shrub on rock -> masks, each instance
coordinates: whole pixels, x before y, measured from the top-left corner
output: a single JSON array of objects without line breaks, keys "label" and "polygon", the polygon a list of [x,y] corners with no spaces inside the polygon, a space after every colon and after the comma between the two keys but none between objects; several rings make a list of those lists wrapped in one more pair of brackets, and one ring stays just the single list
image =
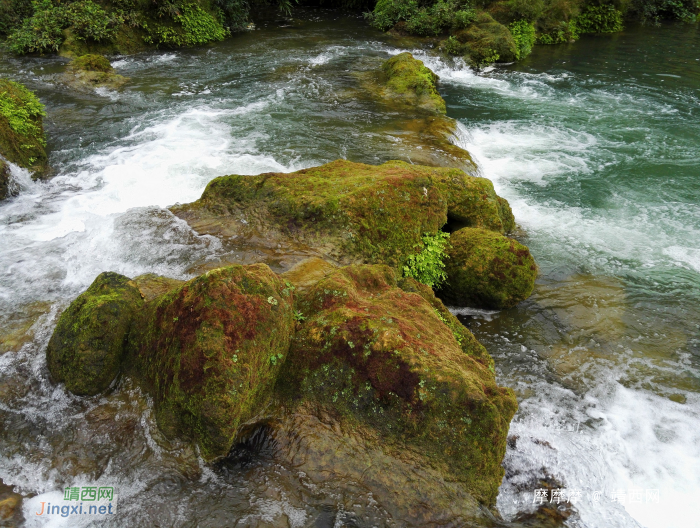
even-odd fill
[{"label": "shrub on rock", "polygon": [[530,296],[534,288],[534,284],[537,273],[537,266],[527,247],[512,239],[492,231],[474,228],[465,228],[452,233],[450,240],[451,246],[447,252],[449,258],[445,261],[447,278],[437,295],[449,305],[474,307],[492,309],[502,309],[511,307]]},{"label": "shrub on rock", "polygon": [[414,450],[467,486],[477,499],[488,504],[494,503],[503,474],[501,465],[509,423],[517,407],[513,391],[496,385],[491,359],[466,328],[462,327],[440,303],[427,288],[408,278],[405,291],[398,287],[393,269],[378,265],[352,265],[330,274],[302,295],[297,306],[307,317],[294,338],[284,376],[280,376],[279,391],[293,402],[311,401],[332,408],[351,424],[356,422],[376,428],[387,443]]},{"label": "shrub on rock", "polygon": [[88,289],[71,303],[69,307],[62,313],[47,348],[47,360],[49,371],[55,381],[64,382],[68,390],[77,395],[94,395],[106,389],[112,382],[119,372],[128,333],[135,313],[143,305],[139,290],[129,283],[130,278],[111,272],[106,272],[99,275]]},{"label": "shrub on rock", "polygon": [[240,425],[259,412],[286,358],[294,329],[292,287],[288,286],[264,264],[255,264],[248,266],[237,265],[209,271],[154,299],[147,304],[130,338],[131,365],[134,375],[144,380],[155,399],[156,415],[160,427],[168,435],[181,435],[197,441],[205,460],[212,460],[226,455],[232,446]]}]

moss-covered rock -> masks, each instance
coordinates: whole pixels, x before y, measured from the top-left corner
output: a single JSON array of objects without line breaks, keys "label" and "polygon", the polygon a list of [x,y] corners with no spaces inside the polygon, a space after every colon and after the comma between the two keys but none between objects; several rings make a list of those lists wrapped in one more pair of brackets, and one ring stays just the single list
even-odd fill
[{"label": "moss-covered rock", "polygon": [[43,127],[44,107],[36,96],[24,86],[9,80],[0,78],[0,154],[13,163],[33,171],[35,177],[44,177],[48,172],[48,158],[45,150],[46,142]]},{"label": "moss-covered rock", "polygon": [[391,95],[403,99],[409,104],[442,114],[446,113],[445,103],[437,89],[438,76],[428,68],[424,66],[423,62],[414,58],[410,53],[405,52],[388,59],[383,65],[383,71],[386,76],[386,83]]},{"label": "moss-covered rock", "polygon": [[71,61],[64,77],[66,83],[77,89],[104,87],[112,89],[117,89],[124,85],[129,79],[115,73],[114,69],[108,59],[102,55],[92,54],[88,54],[79,57]]},{"label": "moss-covered rock", "polygon": [[302,295],[296,306],[306,317],[294,339],[284,373],[278,384],[278,393],[291,402],[311,401],[332,407],[350,424],[355,423],[375,428],[387,444],[416,451],[466,486],[477,499],[488,504],[494,503],[503,474],[501,466],[509,424],[517,405],[512,390],[499,387],[495,381],[492,361],[481,345],[449,313],[427,289],[412,281],[406,282],[406,291],[398,287],[393,270],[385,266],[358,265],[343,268],[327,276]]},{"label": "moss-covered rock", "polygon": [[494,20],[492,16],[485,12],[480,12],[473,24],[454,34],[457,41],[464,45],[469,61],[476,66],[480,66],[495,62],[512,62],[516,60],[518,53],[518,48],[510,32],[507,27]]},{"label": "moss-covered rock", "polygon": [[129,283],[129,278],[109,271],[99,275],[88,289],[71,303],[61,316],[47,347],[47,364],[53,379],[58,382],[64,382],[68,390],[79,395],[94,395],[107,388],[119,372],[125,348],[126,340],[134,316],[143,303],[139,291]]},{"label": "moss-covered rock", "polygon": [[231,266],[210,271],[148,302],[130,337],[130,371],[143,381],[154,397],[158,423],[165,434],[189,437],[197,442],[205,459],[212,460],[227,454],[233,444],[239,426],[259,412],[286,358],[294,328],[292,288],[288,286],[264,264],[248,266]]},{"label": "moss-covered rock", "polygon": [[10,183],[10,169],[8,165],[0,158],[0,200],[3,200],[11,194]]},{"label": "moss-covered rock", "polygon": [[424,167],[396,161],[374,166],[339,160],[328,164],[291,173],[270,173],[257,176],[223,176],[210,182],[200,199],[194,203],[173,207],[173,212],[186,220],[199,232],[227,237],[236,236],[238,240],[255,237],[270,240],[291,240],[315,249],[323,257],[341,264],[360,263],[383,263],[400,270],[407,258],[422,247],[422,236],[426,233],[435,233],[449,220],[459,227],[464,225],[492,229],[502,233],[512,227],[512,214],[506,202],[498,198],[489,179],[470,176],[458,169]]},{"label": "moss-covered rock", "polygon": [[511,307],[530,296],[533,290],[537,272],[537,266],[527,247],[514,240],[493,231],[473,228],[465,228],[452,233],[450,240],[451,247],[447,252],[446,268],[447,280],[438,292],[438,296],[449,305],[496,309],[502,309]]}]

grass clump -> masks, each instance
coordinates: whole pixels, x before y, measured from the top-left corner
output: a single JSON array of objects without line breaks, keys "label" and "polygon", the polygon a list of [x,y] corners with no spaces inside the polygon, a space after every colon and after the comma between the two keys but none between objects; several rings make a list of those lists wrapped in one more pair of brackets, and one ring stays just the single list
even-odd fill
[{"label": "grass clump", "polygon": [[406,263],[403,267],[403,275],[406,277],[411,277],[417,280],[417,281],[430,287],[439,287],[447,278],[444,261],[447,257],[446,252],[447,246],[448,248],[450,235],[444,232],[437,232],[436,234],[426,233],[422,236],[423,248],[419,253],[409,256]]}]

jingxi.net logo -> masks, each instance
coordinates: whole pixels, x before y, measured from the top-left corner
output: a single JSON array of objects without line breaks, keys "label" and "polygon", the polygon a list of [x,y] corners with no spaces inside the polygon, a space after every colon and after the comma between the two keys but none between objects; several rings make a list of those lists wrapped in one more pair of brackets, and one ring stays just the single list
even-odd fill
[{"label": "jingxi.net logo", "polygon": [[69,487],[65,488],[62,501],[47,502],[43,501],[38,504],[35,516],[58,516],[65,517],[77,515],[82,516],[88,515],[93,516],[103,516],[114,515],[116,512],[116,501],[117,497],[113,487],[98,486],[83,486],[79,487]]}]

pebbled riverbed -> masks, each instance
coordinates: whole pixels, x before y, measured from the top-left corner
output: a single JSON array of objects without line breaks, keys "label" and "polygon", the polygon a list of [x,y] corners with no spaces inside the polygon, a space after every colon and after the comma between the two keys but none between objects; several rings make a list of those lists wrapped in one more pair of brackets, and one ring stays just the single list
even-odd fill
[{"label": "pebbled riverbed", "polygon": [[[115,485],[120,489],[119,516],[104,524],[115,526],[399,526],[358,482],[329,482],[320,488],[292,468],[277,464],[265,451],[212,468],[204,466],[189,445],[166,441],[156,429],[149,401],[125,381],[106,397],[76,398],[49,383],[43,353],[59,312],[103,270],[134,276],[148,271],[183,279],[215,261],[254,258],[240,248],[223,247],[215,238],[198,236],[164,207],[197,199],[207,182],[220,174],[294,170],[341,158],[370,163],[420,159],[424,150],[405,126],[404,118],[359,95],[357,72],[376,67],[402,44],[367,27],[361,19],[307,12],[303,20],[268,25],[208,48],[144,54],[114,60],[117,72],[132,79],[123,91],[75,92],[61,84],[62,58],[1,58],[0,72],[33,88],[47,106],[46,125],[55,179],[37,184],[16,170],[19,196],[0,205],[0,479],[25,495],[23,525],[47,526],[33,515],[40,501],[60,499],[63,485]],[[633,28],[619,35],[587,37],[572,45],[538,49],[526,62],[475,74],[458,63],[448,63],[416,49],[415,54],[440,75],[449,115],[460,122],[459,143],[475,156],[483,173],[512,204],[523,240],[537,258],[541,271],[534,297],[514,309],[497,313],[464,311],[462,319],[495,358],[500,383],[515,388],[521,405],[513,423],[498,507],[506,520],[531,508],[537,481],[548,478],[582,494],[571,527],[700,526],[700,197],[700,34],[696,26]],[[50,526],[76,526],[76,520],[55,518]],[[283,258],[268,263],[283,269]]]}]

